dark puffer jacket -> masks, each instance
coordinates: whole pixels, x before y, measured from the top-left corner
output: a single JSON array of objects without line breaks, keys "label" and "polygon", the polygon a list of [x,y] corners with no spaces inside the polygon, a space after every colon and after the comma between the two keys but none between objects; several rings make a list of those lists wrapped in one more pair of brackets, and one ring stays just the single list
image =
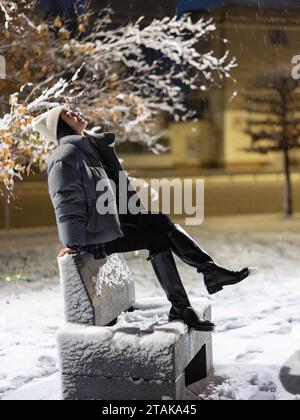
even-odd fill
[{"label": "dark puffer jacket", "polygon": [[[123,237],[119,216],[119,202],[117,198],[116,191],[111,181],[112,178],[118,186],[119,174],[126,180],[129,192],[119,197],[124,209],[124,200],[128,209],[128,201],[134,195],[138,203],[139,198],[133,188],[119,161],[114,148],[115,140],[115,133],[106,132],[101,134],[92,134],[68,136],[61,139],[59,146],[51,153],[47,160],[49,193],[55,210],[60,240],[65,247],[81,247],[105,243]],[[106,187],[106,197],[109,196],[109,214],[101,214],[97,212],[96,204],[103,191],[97,191],[96,186],[99,181],[104,182]]]}]

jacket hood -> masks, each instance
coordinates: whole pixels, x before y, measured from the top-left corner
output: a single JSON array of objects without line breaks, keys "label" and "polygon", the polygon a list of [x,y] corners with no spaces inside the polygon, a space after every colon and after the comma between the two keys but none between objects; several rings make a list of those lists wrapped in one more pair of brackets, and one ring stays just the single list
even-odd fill
[{"label": "jacket hood", "polygon": [[66,105],[62,106],[56,107],[44,113],[33,119],[32,124],[34,130],[40,133],[41,138],[51,141],[57,141],[57,128],[60,115],[63,110],[67,109]]}]

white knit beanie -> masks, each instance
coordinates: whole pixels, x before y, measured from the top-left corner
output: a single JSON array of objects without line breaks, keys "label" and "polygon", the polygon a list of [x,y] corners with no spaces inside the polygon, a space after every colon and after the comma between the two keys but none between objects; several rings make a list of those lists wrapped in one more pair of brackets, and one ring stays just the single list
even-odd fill
[{"label": "white knit beanie", "polygon": [[63,110],[67,110],[69,108],[65,105],[63,106],[59,106],[52,109],[44,113],[33,119],[32,126],[34,130],[40,133],[41,138],[52,141],[57,141],[57,128],[60,115]]}]

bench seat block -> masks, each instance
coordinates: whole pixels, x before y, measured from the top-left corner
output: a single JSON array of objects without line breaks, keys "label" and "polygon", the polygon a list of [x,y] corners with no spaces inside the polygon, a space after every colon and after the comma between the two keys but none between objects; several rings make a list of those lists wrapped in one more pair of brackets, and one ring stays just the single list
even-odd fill
[{"label": "bench seat block", "polygon": [[116,255],[107,258],[102,260],[95,260],[91,254],[87,253],[79,253],[81,254],[68,255],[58,260],[60,275],[60,280],[63,293],[65,309],[65,318],[67,322],[89,325],[106,326],[116,319],[120,313],[129,309],[133,304],[135,300],[135,289],[134,282],[125,262]]}]

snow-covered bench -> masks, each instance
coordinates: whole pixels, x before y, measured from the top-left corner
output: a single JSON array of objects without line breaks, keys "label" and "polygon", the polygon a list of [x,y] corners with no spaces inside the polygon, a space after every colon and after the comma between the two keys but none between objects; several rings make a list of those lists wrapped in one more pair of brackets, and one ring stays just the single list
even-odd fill
[{"label": "snow-covered bench", "polygon": [[[165,399],[184,400],[186,386],[207,377],[212,369],[212,346],[211,333],[203,333],[189,329],[182,321],[168,322],[170,303],[164,298],[143,299],[134,303],[134,284],[125,263],[116,256],[112,256],[106,261],[95,261],[89,254],[63,257],[59,262],[61,282],[65,301],[66,324],[59,332],[57,338],[62,382],[63,398],[67,400],[92,400],[119,399],[126,400],[143,399],[148,400]],[[211,309],[208,301],[204,299],[192,300],[194,307],[207,319],[211,319]]]},{"label": "snow-covered bench", "polygon": [[67,322],[100,326],[105,326],[113,322],[122,312],[131,308],[135,300],[135,286],[130,272],[125,262],[115,255],[103,260],[95,260],[91,254],[87,253],[79,253],[81,254],[69,255],[59,259],[60,280],[64,297],[65,317]]}]

